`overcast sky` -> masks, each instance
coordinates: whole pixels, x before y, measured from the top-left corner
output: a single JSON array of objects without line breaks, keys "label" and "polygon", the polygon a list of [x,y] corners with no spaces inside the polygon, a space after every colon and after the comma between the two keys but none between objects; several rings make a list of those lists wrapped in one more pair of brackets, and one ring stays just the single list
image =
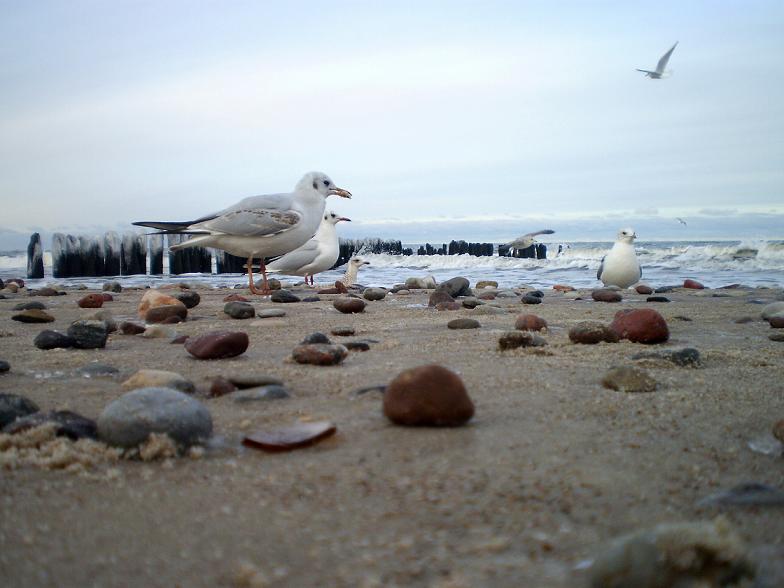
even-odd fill
[{"label": "overcast sky", "polygon": [[[0,228],[24,232],[36,228],[87,232],[128,227],[131,220],[184,220],[220,209],[250,194],[289,191],[306,170],[323,170],[355,197],[327,203],[355,221],[344,236],[396,236],[410,240],[455,238],[502,240],[548,225],[563,239],[612,237],[616,227],[635,223],[646,228],[643,238],[784,237],[784,1],[735,2],[387,2],[73,1],[0,2]],[[675,40],[680,42],[670,61],[673,77],[649,81],[634,68],[651,68]],[[675,216],[688,219],[688,234]]]}]

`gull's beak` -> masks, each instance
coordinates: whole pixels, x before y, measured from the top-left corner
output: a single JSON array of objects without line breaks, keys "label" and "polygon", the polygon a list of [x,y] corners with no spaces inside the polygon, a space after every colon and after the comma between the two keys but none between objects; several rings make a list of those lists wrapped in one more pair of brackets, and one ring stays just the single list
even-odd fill
[{"label": "gull's beak", "polygon": [[328,190],[328,195],[336,195],[345,198],[351,198],[352,196],[350,192],[341,188],[333,187]]},{"label": "gull's beak", "polygon": [[359,265],[371,265],[370,262],[366,261],[364,261]]},{"label": "gull's beak", "polygon": [[351,219],[344,217],[340,217],[336,220],[340,221],[344,221],[351,222]]}]

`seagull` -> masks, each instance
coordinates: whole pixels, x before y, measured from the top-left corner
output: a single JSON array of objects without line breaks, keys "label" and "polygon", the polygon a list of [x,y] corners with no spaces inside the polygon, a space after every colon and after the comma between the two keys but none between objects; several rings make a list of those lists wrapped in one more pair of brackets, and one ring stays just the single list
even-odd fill
[{"label": "seagull", "polygon": [[339,280],[347,287],[352,285],[356,282],[358,271],[363,265],[369,265],[371,263],[355,256],[348,262],[348,266],[344,276]]},{"label": "seagull", "polygon": [[[308,172],[296,185],[293,192],[252,196],[218,212],[185,222],[147,221],[133,222],[134,225],[159,229],[158,234],[188,234],[196,236],[188,240],[170,247],[171,251],[197,246],[212,247],[226,251],[230,254],[247,258],[249,289],[254,294],[270,294],[263,258],[284,255],[301,246],[316,233],[324,211],[326,197],[333,195],[351,199],[351,193],[335,186],[331,179],[323,172]],[[253,281],[252,259],[260,256],[263,281],[261,290],[256,288]]]},{"label": "seagull", "polygon": [[555,230],[547,229],[526,234],[518,237],[502,246],[517,249],[524,249],[529,247],[537,241],[533,237],[542,234],[554,234]]},{"label": "seagull", "polygon": [[329,210],[324,216],[315,235],[302,246],[276,259],[267,265],[267,271],[291,275],[305,276],[306,285],[310,277],[310,285],[314,284],[314,275],[333,267],[339,256],[339,243],[336,228],[337,222],[352,220]]},{"label": "seagull", "polygon": [[617,239],[609,252],[603,257],[597,273],[597,279],[601,280],[605,286],[617,286],[621,288],[626,288],[638,282],[642,276],[642,270],[636,256],[633,244],[636,234],[632,228],[626,228],[619,231]]},{"label": "seagull", "polygon": [[687,226],[687,222],[681,218],[680,217],[676,217],[676,220],[680,223],[685,226]]},{"label": "seagull", "polygon": [[676,42],[660,59],[657,64],[655,71],[651,71],[642,69],[637,69],[637,71],[645,73],[648,78],[655,79],[660,79],[667,76],[665,74],[665,69],[671,56],[671,55],[678,44],[677,40]]}]

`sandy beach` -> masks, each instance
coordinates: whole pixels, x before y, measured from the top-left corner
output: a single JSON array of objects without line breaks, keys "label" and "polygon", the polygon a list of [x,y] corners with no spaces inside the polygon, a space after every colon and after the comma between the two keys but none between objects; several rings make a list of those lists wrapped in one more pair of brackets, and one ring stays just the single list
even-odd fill
[{"label": "sandy beach", "polygon": [[[192,381],[213,419],[216,440],[201,454],[157,460],[100,460],[92,467],[67,471],[6,462],[0,473],[0,575],[4,586],[301,586],[566,587],[586,585],[585,564],[613,537],[662,522],[707,521],[724,515],[752,550],[765,548],[784,557],[784,521],[776,508],[697,506],[704,497],[747,481],[784,488],[783,458],[751,451],[749,442],[769,435],[775,422],[784,418],[784,343],[768,339],[773,330],[760,316],[760,303],[781,300],[781,289],[684,290],[667,293],[670,303],[650,303],[630,289],[620,303],[594,302],[589,290],[566,294],[546,289],[543,304],[523,305],[518,297],[493,300],[507,312],[488,314],[482,308],[440,312],[428,307],[427,290],[370,301],[362,314],[344,315],[332,308],[333,295],[322,295],[320,301],[278,305],[265,298],[251,300],[256,310],[282,308],[283,318],[233,320],[223,313],[225,295],[248,290],[212,289],[193,284],[202,301],[175,330],[190,337],[216,330],[242,330],[251,338],[247,352],[235,358],[201,362],[170,341],[112,333],[104,350],[38,350],[31,341],[43,329],[65,331],[71,322],[94,313],[75,304],[87,291],[69,290],[66,296],[28,298],[25,290],[0,302],[0,355],[12,368],[0,376],[0,391],[27,396],[45,410],[68,409],[96,419],[106,405],[124,393],[120,383],[141,368],[175,371]],[[358,390],[387,383],[404,369],[437,362],[461,375],[477,412],[465,427],[413,428],[394,425],[382,414],[382,392]],[[650,346],[626,341],[585,345],[571,343],[567,331],[581,320],[611,322],[618,309],[652,307],[666,319],[671,334],[668,343]],[[314,446],[276,455],[240,446],[246,433],[305,420],[328,420],[336,423],[338,434]],[[291,398],[238,404],[230,395],[206,398],[210,377],[245,373],[280,377]],[[316,330],[335,341],[369,340],[369,351],[354,351],[338,366],[299,365],[291,359],[292,348]],[[498,340],[522,313],[533,313],[548,321],[544,347],[499,351]],[[659,383],[655,392],[634,394],[606,389],[600,382],[609,367],[630,364],[646,370]],[[13,306],[31,300],[42,300],[57,321],[43,325],[12,322]],[[143,289],[125,290],[103,306],[119,321],[134,320]],[[631,359],[637,353],[685,348],[699,349],[701,367],[680,367],[663,358]],[[118,368],[116,376],[85,378],[75,370],[94,361]],[[476,317],[482,328],[450,331],[446,322],[457,317]],[[329,331],[344,325],[356,330],[352,337],[334,337]]]}]

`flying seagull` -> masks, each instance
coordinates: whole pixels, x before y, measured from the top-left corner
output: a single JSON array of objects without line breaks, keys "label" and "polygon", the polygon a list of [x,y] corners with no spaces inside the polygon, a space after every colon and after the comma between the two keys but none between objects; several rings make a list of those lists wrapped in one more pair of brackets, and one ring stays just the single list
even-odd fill
[{"label": "flying seagull", "polygon": [[633,229],[627,228],[619,231],[616,241],[610,251],[603,257],[597,273],[597,279],[601,280],[605,286],[613,285],[622,288],[626,288],[638,282],[642,276],[642,271],[635,253],[633,242],[637,236]]},{"label": "flying seagull", "polygon": [[317,231],[315,235],[303,245],[266,265],[268,271],[291,275],[304,276],[307,284],[310,277],[310,285],[314,284],[314,275],[332,268],[339,256],[339,242],[336,229],[336,223],[343,221],[350,221],[351,219],[341,216],[332,211],[325,213]]},{"label": "flying seagull", "polygon": [[681,218],[680,217],[676,217],[676,220],[680,223],[685,226],[687,226],[687,222]]},{"label": "flying seagull", "polygon": [[645,73],[648,78],[655,79],[661,79],[662,77],[666,77],[665,69],[672,54],[678,43],[677,41],[660,59],[657,64],[655,71],[641,69],[637,69],[637,71]]},{"label": "flying seagull", "polygon": [[502,246],[517,249],[524,249],[529,247],[537,241],[533,237],[542,234],[554,234],[555,230],[547,229],[546,230],[542,230],[525,234],[516,238],[508,243],[503,244]]},{"label": "flying seagull", "polygon": [[[186,222],[142,221],[132,223],[135,225],[159,229],[159,234],[184,234],[195,235],[191,239],[169,247],[173,251],[195,246],[212,247],[226,251],[230,254],[247,258],[249,288],[253,294],[269,294],[264,258],[283,255],[301,246],[316,233],[324,212],[326,198],[332,194],[351,199],[351,193],[335,186],[331,179],[323,172],[309,172],[295,185],[294,192],[251,196],[221,211]],[[262,289],[258,291],[253,282],[252,259],[260,256],[263,279]]]}]

